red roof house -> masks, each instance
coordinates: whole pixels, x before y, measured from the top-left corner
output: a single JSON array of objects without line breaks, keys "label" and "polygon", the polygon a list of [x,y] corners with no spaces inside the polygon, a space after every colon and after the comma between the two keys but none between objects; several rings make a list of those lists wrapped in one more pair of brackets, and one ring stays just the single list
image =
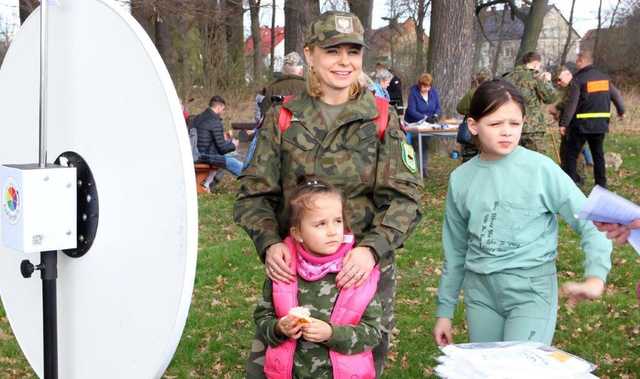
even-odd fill
[{"label": "red roof house", "polygon": [[[270,54],[271,32],[271,28],[263,26],[260,27],[261,41],[261,46],[260,48],[261,56],[266,56]],[[275,43],[274,47],[284,41],[284,27],[276,26],[275,29]],[[245,55],[252,55],[254,51],[253,40],[250,35],[245,42]]]}]

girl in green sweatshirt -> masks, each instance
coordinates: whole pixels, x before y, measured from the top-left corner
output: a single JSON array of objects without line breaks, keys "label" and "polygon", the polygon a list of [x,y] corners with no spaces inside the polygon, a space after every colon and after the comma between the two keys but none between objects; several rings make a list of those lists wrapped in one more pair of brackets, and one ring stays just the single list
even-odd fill
[{"label": "girl in green sweatshirt", "polygon": [[562,290],[571,302],[599,297],[604,291],[606,278],[611,266],[610,257],[612,245],[590,222],[578,220],[575,216],[586,199],[570,178],[548,157],[518,146],[525,116],[524,100],[518,90],[506,81],[494,80],[484,83],[477,89],[471,101],[468,122],[469,129],[480,149],[480,154],[453,171],[450,177],[443,230],[444,264],[438,294],[437,320],[434,330],[435,342],[441,346],[452,343],[452,320],[460,290],[464,288],[464,301],[471,342],[507,341],[514,340],[535,341],[551,344],[554,335],[557,312],[558,288],[555,263],[558,239],[558,213],[581,237],[581,245],[585,255],[585,280],[580,283],[566,283]]}]

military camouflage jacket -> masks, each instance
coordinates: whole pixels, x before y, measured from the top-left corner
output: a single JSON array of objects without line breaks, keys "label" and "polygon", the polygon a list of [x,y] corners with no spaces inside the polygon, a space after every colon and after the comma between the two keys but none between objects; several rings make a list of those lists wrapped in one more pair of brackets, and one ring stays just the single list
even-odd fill
[{"label": "military camouflage jacket", "polygon": [[[350,325],[332,326],[333,333],[330,339],[324,343],[314,343],[299,338],[294,357],[294,378],[332,378],[332,368],[329,356],[329,349],[340,353],[349,355],[371,350],[381,342],[380,326],[382,314],[382,307],[377,294],[367,308],[358,325]],[[331,313],[339,292],[335,284],[337,274],[332,273],[315,282],[310,282],[298,277],[298,295],[299,305],[309,309],[312,317],[329,323]],[[275,332],[275,327],[277,320],[272,300],[272,282],[267,278],[263,288],[263,299],[258,304],[254,314],[254,318],[257,326],[258,336],[270,346],[274,347],[286,341],[286,337]]]},{"label": "military camouflage jacket", "polygon": [[418,205],[421,182],[416,175],[415,158],[410,154],[396,114],[390,109],[389,122],[382,140],[377,136],[377,127],[373,120],[377,115],[374,97],[367,91],[363,91],[357,99],[349,101],[333,125],[326,125],[314,99],[304,93],[284,105],[293,115],[290,127],[282,134],[276,123],[280,107],[273,108],[267,115],[259,135],[255,154],[239,178],[240,186],[234,210],[235,221],[243,227],[252,239],[262,260],[268,246],[282,241],[288,233],[287,205],[298,176],[313,174],[337,187],[345,195],[347,220],[359,244],[373,249],[382,267],[395,249],[401,245],[413,230],[421,217]]},{"label": "military camouflage jacket", "polygon": [[545,112],[543,104],[552,104],[556,99],[555,91],[551,83],[537,77],[537,72],[523,65],[519,65],[510,73],[504,78],[516,86],[521,92],[525,100],[526,110],[526,121],[523,127],[523,133],[544,133],[546,129]]}]

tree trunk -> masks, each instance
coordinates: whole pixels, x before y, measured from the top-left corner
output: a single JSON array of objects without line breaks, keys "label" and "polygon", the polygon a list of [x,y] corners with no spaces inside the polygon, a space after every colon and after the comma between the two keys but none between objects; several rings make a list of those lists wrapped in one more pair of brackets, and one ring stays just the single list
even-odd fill
[{"label": "tree trunk", "polygon": [[566,62],[567,55],[568,55],[569,47],[571,44],[572,30],[573,23],[574,9],[576,0],[572,0],[572,3],[570,13],[568,28],[568,33],[563,50],[560,63],[563,66]]},{"label": "tree trunk", "polygon": [[275,25],[276,19],[276,1],[272,0],[272,5],[271,9],[272,13],[271,21],[270,46],[270,70],[269,75],[273,75],[274,71],[275,61],[275,55],[276,29]]},{"label": "tree trunk", "polygon": [[320,5],[319,0],[302,0],[303,7],[302,8],[302,22],[299,26],[299,34],[298,45],[296,50],[301,54],[303,53],[304,45],[304,35],[306,31],[308,25],[310,25],[312,21],[320,15]]},{"label": "tree trunk", "polygon": [[19,0],[19,14],[20,24],[22,25],[27,18],[34,9],[39,5],[39,1],[35,0]]},{"label": "tree trunk", "polygon": [[205,91],[212,92],[226,89],[235,84],[232,79],[236,76],[229,73],[239,68],[244,79],[244,67],[239,67],[226,65],[227,61],[227,32],[224,21],[227,19],[223,13],[224,5],[216,0],[208,0],[207,7],[199,12],[200,34],[201,48],[200,53],[202,65],[202,80]]},{"label": "tree trunk", "polygon": [[365,30],[365,35],[371,31],[372,24],[372,20],[373,0],[348,0],[349,7],[350,11],[356,15],[360,20]]},{"label": "tree trunk", "polygon": [[389,26],[390,32],[389,44],[390,50],[390,67],[395,69],[396,65],[395,43],[398,25],[398,16],[389,19],[388,28]]},{"label": "tree trunk", "polygon": [[244,26],[243,17],[244,11],[241,0],[225,0],[223,3],[223,10],[225,18],[225,37],[227,49],[226,50],[226,63],[229,86],[236,87],[245,84],[245,74],[246,70],[244,50],[245,43],[244,34]]},{"label": "tree trunk", "polygon": [[[372,20],[373,0],[348,0],[349,7],[351,12],[355,14],[360,20],[364,28],[364,33],[365,43],[367,43],[371,34]],[[364,49],[364,59],[365,67],[369,66],[372,58],[375,58],[375,53],[369,49]]]},{"label": "tree trunk", "polygon": [[157,12],[156,14],[155,27],[155,35],[156,47],[165,64],[171,73],[172,65],[172,42],[168,19],[162,14],[160,12],[158,8],[156,8]]},{"label": "tree trunk", "polygon": [[306,0],[308,1],[303,1],[304,4],[305,26],[310,24],[313,19],[317,18],[320,14],[320,4],[319,0]]},{"label": "tree trunk", "polygon": [[[299,11],[298,4],[300,0],[284,0],[285,26],[285,55],[293,51],[297,51],[297,47],[298,43],[297,41],[299,37],[298,30],[300,27],[299,22],[300,24]],[[303,53],[300,50],[299,53]]]},{"label": "tree trunk", "polygon": [[496,45],[496,49],[492,65],[491,71],[492,77],[495,77],[498,70],[499,62],[502,48],[503,40],[503,32],[505,20],[507,16],[506,8],[501,14],[501,18],[500,23],[498,34],[498,40]]},{"label": "tree trunk", "polygon": [[254,83],[258,82],[262,80],[262,65],[263,67],[261,52],[261,37],[259,21],[260,4],[260,0],[249,0],[249,4],[251,24],[251,35],[254,49],[253,56],[253,79]]},{"label": "tree trunk", "polygon": [[456,115],[456,104],[467,90],[471,79],[473,65],[474,47],[474,22],[475,0],[432,0],[430,36],[428,54],[428,70],[434,77],[434,86],[438,89],[440,96],[440,102],[444,116]]},{"label": "tree trunk", "polygon": [[178,41],[175,52],[176,54],[176,67],[175,71],[176,77],[176,87],[179,97],[185,102],[188,98],[193,85],[193,76],[190,67],[190,59],[188,38],[193,25],[193,17],[185,13],[176,17],[177,18],[176,27],[176,33],[178,37]]},{"label": "tree trunk", "polygon": [[320,14],[320,9],[319,0],[284,0],[285,24],[285,54],[294,51],[302,54],[304,46],[304,35],[306,27],[310,24],[312,20]]},{"label": "tree trunk", "polygon": [[611,16],[609,27],[609,29],[612,29],[615,23],[615,20],[621,1],[622,0],[618,0],[614,9]]},{"label": "tree trunk", "polygon": [[524,23],[524,30],[517,56],[515,64],[520,64],[522,56],[526,53],[532,51],[536,51],[539,36],[542,29],[544,16],[545,17],[548,0],[533,0],[529,13]]},{"label": "tree trunk", "polygon": [[597,17],[598,21],[594,44],[593,52],[593,56],[594,62],[598,62],[598,48],[602,23],[601,15],[602,7],[602,0],[599,0],[598,16]]},{"label": "tree trunk", "polygon": [[426,16],[427,10],[431,2],[424,0],[418,0],[416,5],[417,9],[417,16],[415,32],[416,32],[416,46],[414,62],[414,78],[417,79],[425,70],[424,54],[425,46],[425,39],[424,20]]},{"label": "tree trunk", "polygon": [[156,39],[155,32],[155,12],[146,0],[131,0],[130,4],[131,10],[131,14],[147,33],[150,38],[155,45]]}]

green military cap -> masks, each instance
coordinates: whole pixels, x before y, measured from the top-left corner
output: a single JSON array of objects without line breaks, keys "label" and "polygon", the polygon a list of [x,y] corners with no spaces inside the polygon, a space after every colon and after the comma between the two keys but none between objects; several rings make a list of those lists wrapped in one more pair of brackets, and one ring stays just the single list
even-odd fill
[{"label": "green military cap", "polygon": [[308,28],[305,37],[305,46],[314,45],[324,48],[344,44],[353,44],[367,47],[364,42],[364,29],[358,17],[352,13],[335,11],[329,11],[322,14],[311,23]]}]

